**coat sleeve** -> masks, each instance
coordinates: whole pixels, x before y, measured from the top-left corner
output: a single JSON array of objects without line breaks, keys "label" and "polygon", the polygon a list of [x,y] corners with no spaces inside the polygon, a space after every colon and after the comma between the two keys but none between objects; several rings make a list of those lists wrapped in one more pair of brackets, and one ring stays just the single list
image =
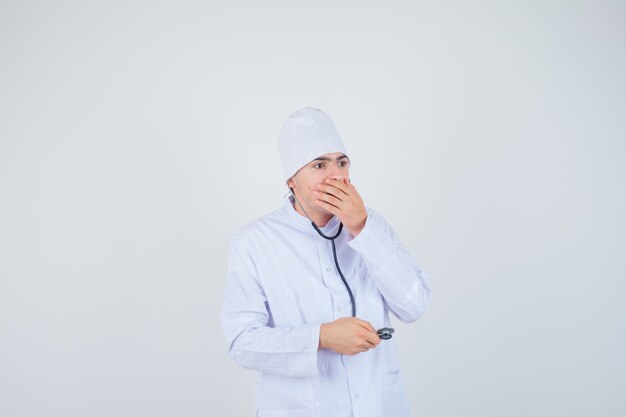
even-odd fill
[{"label": "coat sleeve", "polygon": [[228,347],[229,354],[234,361],[243,367],[277,375],[303,377],[318,376],[325,372],[324,350],[318,351],[320,328],[321,323],[290,327],[274,327],[264,290],[256,273],[252,260],[235,237],[230,244],[227,279],[220,319]]},{"label": "coat sleeve", "polygon": [[407,323],[417,320],[428,307],[431,291],[430,280],[428,276],[406,250],[391,227],[380,214],[368,207],[367,211],[368,215],[365,226],[357,236],[348,241],[348,245],[363,257],[369,274],[374,280],[389,310],[400,320]]}]

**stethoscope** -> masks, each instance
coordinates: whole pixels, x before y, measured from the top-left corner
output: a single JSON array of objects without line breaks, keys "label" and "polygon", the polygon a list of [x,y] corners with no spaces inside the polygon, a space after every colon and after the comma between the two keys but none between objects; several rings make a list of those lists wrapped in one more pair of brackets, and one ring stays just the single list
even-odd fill
[{"label": "stethoscope", "polygon": [[[306,211],[296,198],[293,190],[290,186],[291,195],[309,220],[314,228],[322,238],[331,241],[333,253],[334,261],[338,272],[348,292],[350,298],[352,309],[352,317],[356,317],[356,303],[351,289],[339,265],[339,264],[336,252],[335,239],[342,233],[343,225],[340,221],[338,230],[334,236],[326,236],[308,215]],[[390,339],[395,330],[393,328],[385,327],[377,330],[377,333],[380,338],[384,340]]]}]

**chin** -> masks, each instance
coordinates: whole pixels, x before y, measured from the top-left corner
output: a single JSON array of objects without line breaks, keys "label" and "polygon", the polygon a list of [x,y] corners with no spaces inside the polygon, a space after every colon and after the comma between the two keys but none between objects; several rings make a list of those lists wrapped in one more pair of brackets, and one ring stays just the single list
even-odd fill
[{"label": "chin", "polygon": [[329,213],[327,210],[319,206],[317,203],[313,202],[313,204],[307,204],[308,207],[314,211],[324,213],[326,214]]},{"label": "chin", "polygon": [[331,212],[324,208],[320,207],[319,206],[318,211],[319,211],[325,214],[334,215]]}]

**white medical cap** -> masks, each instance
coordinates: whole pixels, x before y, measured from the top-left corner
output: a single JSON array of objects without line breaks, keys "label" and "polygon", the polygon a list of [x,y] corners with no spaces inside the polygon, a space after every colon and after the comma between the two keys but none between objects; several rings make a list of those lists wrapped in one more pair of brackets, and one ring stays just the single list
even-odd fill
[{"label": "white medical cap", "polygon": [[346,149],[330,117],[320,109],[309,107],[305,107],[291,114],[284,124],[278,139],[278,148],[283,164],[285,182],[295,174],[302,167],[316,158],[328,153],[340,152],[348,156]]}]

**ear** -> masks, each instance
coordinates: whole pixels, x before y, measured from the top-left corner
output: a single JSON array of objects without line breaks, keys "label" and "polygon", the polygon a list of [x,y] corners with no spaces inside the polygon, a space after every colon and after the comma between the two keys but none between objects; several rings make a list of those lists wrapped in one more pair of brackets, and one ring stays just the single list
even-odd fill
[{"label": "ear", "polygon": [[290,188],[294,188],[296,184],[293,178],[294,177],[290,178],[287,182],[288,187]]}]

